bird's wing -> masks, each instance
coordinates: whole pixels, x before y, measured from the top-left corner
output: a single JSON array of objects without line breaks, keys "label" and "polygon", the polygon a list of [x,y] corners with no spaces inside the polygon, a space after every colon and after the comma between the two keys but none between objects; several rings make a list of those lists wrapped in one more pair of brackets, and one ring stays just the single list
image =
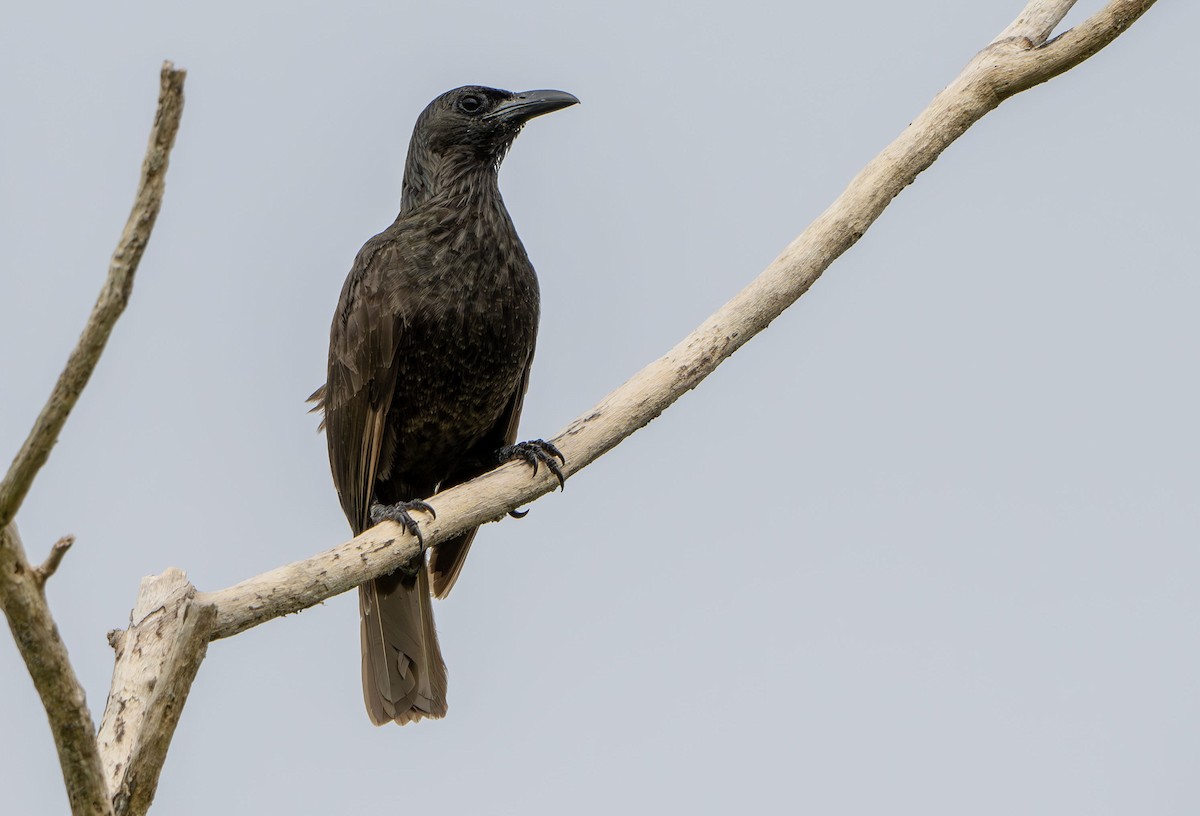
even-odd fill
[{"label": "bird's wing", "polygon": [[[515,442],[524,398],[528,388],[533,352],[532,348],[516,389],[506,408],[488,434],[475,444],[463,461],[463,465],[452,473],[441,485],[442,489],[470,480],[496,466],[496,454],[499,449]],[[449,594],[461,571],[471,544],[479,528],[473,528],[454,538],[436,545],[432,548],[429,562],[432,590],[435,597],[444,598]]]},{"label": "bird's wing", "polygon": [[331,332],[328,377],[321,397],[333,478],[345,513],[357,535],[370,526],[369,512],[376,479],[390,464],[386,419],[397,379],[397,349],[403,329],[404,309],[402,294],[385,284],[385,273],[395,280],[394,265],[404,262],[396,246],[373,238],[359,254],[344,287]]}]

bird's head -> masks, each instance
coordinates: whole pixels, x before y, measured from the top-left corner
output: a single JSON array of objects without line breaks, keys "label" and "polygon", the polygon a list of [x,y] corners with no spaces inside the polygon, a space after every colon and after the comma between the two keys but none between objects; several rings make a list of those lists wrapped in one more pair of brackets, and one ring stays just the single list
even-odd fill
[{"label": "bird's head", "polygon": [[444,93],[432,101],[418,118],[413,135],[414,141],[421,139],[427,149],[438,154],[465,149],[484,159],[501,158],[522,127],[529,119],[576,104],[580,101],[570,93],[554,90],[535,90],[516,93],[482,86],[465,86]]},{"label": "bird's head", "polygon": [[410,144],[405,176],[407,192],[429,192],[435,178],[451,168],[455,174],[474,168],[495,170],[525,123],[532,118],[577,104],[579,100],[571,94],[556,90],[537,90],[514,92],[479,86],[464,86],[442,94],[433,100],[418,117]]}]

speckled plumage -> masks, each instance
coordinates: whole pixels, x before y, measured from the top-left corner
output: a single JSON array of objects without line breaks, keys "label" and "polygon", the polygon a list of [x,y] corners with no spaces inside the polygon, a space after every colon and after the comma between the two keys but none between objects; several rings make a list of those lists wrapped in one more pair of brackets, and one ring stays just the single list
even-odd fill
[{"label": "speckled plumage", "polygon": [[[435,98],[418,119],[409,148],[401,210],[396,222],[363,245],[346,280],[331,328],[327,384],[315,396],[323,406],[332,473],[343,508],[356,535],[371,526],[371,506],[427,498],[440,488],[463,482],[493,467],[498,450],[514,441],[536,339],[539,305],[537,278],[502,201],[497,182],[498,166],[526,119],[578,101],[563,92],[508,92],[468,85]],[[457,578],[475,530],[432,549],[428,574],[419,561],[361,587],[364,697],[375,724],[444,716],[446,709],[446,675],[432,620],[430,590],[443,597]]]}]

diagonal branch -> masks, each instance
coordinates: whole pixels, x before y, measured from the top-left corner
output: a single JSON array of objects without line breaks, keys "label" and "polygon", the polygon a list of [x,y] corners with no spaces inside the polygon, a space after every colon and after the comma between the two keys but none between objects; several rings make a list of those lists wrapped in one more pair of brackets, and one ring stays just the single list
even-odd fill
[{"label": "diagonal branch", "polygon": [[12,521],[98,361],[114,325],[129,299],[133,278],[161,206],[169,154],[178,129],[182,109],[184,73],[166,62],[161,71],[158,107],[142,169],[134,206],[111,262],[107,279],[85,328],[38,419],[0,486],[0,604],[50,721],[72,813],[109,816],[114,810],[101,764],[91,713],[45,598],[44,585],[71,545],[68,539],[59,540],[41,568],[31,567]]},{"label": "diagonal branch", "polygon": [[127,304],[135,274],[161,206],[170,151],[174,142],[182,112],[185,71],[176,70],[168,61],[161,70],[159,103],[142,169],[134,205],[110,264],[107,278],[87,323],[35,424],[0,485],[0,527],[7,525],[15,516],[39,470],[47,460],[67,418],[85,387],[102,353],[114,326]]},{"label": "diagonal branch", "polygon": [[[1087,59],[1129,27],[1155,0],[1114,0],[1080,26],[1041,46],[1075,0],[1032,0],[1014,24],[969,62],[957,78],[889,145],[856,176],[840,196],[762,274],[663,357],[647,366],[552,440],[567,457],[566,473],[576,473],[658,416],[806,292],[829,265],[859,239],[891,201],[967,129],[1011,95],[1038,84]],[[414,538],[392,522],[384,522],[350,541],[308,559],[281,567],[217,592],[199,593],[196,599],[218,607],[212,638],[229,637],[278,616],[302,610],[399,566],[418,552]],[[505,513],[553,490],[558,482],[545,470],[530,480],[527,466],[513,463],[429,499],[437,512],[436,519],[421,520],[425,544],[437,544],[472,526],[502,518]]]}]

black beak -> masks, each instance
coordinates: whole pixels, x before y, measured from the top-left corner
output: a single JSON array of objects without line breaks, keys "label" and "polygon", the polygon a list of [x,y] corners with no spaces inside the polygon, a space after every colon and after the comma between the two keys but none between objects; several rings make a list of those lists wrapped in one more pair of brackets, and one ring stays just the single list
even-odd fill
[{"label": "black beak", "polygon": [[567,92],[556,90],[532,90],[515,94],[510,100],[504,102],[484,117],[486,119],[502,119],[518,123],[523,123],[535,117],[562,109],[579,103],[578,98]]}]

